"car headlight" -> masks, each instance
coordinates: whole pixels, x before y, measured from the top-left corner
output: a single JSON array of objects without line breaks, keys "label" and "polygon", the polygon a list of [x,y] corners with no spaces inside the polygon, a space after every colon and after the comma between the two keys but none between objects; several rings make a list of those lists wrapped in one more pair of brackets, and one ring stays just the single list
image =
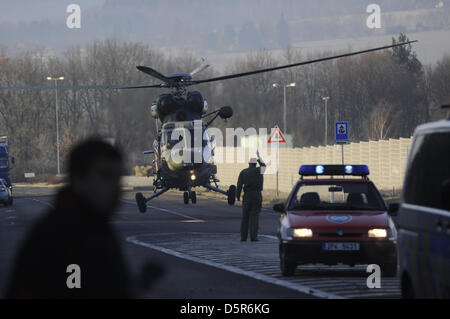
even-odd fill
[{"label": "car headlight", "polygon": [[387,230],[385,229],[380,229],[374,228],[376,229],[370,229],[368,232],[368,236],[371,238],[386,238],[387,236]]},{"label": "car headlight", "polygon": [[305,228],[296,228],[295,230],[294,228],[293,235],[295,237],[299,237],[303,238],[308,237],[312,237],[313,234],[311,229]]}]

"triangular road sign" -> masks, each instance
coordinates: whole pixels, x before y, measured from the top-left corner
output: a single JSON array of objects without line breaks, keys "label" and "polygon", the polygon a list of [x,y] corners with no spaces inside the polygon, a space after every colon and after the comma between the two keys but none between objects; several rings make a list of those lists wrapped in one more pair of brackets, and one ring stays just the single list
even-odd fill
[{"label": "triangular road sign", "polygon": [[276,126],[272,129],[272,133],[268,141],[268,143],[287,143],[281,131],[278,126]]}]

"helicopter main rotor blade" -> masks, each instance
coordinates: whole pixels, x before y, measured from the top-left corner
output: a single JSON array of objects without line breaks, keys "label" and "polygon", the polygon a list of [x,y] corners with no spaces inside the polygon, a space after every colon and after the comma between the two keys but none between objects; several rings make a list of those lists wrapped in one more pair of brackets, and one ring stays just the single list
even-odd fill
[{"label": "helicopter main rotor blade", "polygon": [[[24,86],[0,87],[0,91],[7,90],[40,90],[63,89],[71,89],[75,90],[84,89],[128,89],[151,88],[162,88],[175,87],[181,82],[177,82],[173,79],[166,77],[154,69],[144,66],[138,66],[137,69],[156,78],[159,79],[165,83],[155,84],[131,85],[75,85],[41,86]],[[274,67],[241,73],[223,76],[202,80],[193,80],[183,83],[182,86],[187,86],[204,83],[229,79],[278,70],[298,66],[310,64],[346,57],[382,50],[414,43],[419,41],[415,40],[402,43],[380,47],[333,56],[306,61],[302,62]],[[198,68],[191,73],[191,76],[200,72],[210,66],[206,65]]]},{"label": "helicopter main rotor blade", "polygon": [[164,75],[157,71],[149,67],[143,66],[137,66],[136,68],[140,71],[156,78],[164,82],[169,84],[173,82],[170,78],[168,78]]},{"label": "helicopter main rotor blade", "polygon": [[197,84],[210,82],[223,80],[241,77],[261,73],[273,71],[292,67],[299,66],[321,62],[335,59],[357,55],[396,47],[405,45],[419,41],[415,40],[414,41],[410,41],[376,48],[337,55],[328,57],[311,60],[297,63],[285,65],[269,68],[229,75],[223,76],[202,80],[196,80],[192,81],[192,84]]},{"label": "helicopter main rotor blade", "polygon": [[200,66],[193,70],[190,74],[191,78],[192,77],[199,73],[204,71],[204,70],[210,66],[211,65],[207,64],[202,66]]},{"label": "helicopter main rotor blade", "polygon": [[161,83],[159,84],[155,84],[143,85],[125,86],[120,89],[132,89],[149,88],[165,88],[169,86],[165,83]]},{"label": "helicopter main rotor blade", "polygon": [[164,83],[158,84],[152,85],[153,84],[145,85],[69,85],[47,86],[24,86],[4,87],[0,87],[0,91],[11,90],[50,90],[57,89],[61,90],[68,89],[78,90],[83,89],[126,89],[149,88],[161,88],[166,87]]}]

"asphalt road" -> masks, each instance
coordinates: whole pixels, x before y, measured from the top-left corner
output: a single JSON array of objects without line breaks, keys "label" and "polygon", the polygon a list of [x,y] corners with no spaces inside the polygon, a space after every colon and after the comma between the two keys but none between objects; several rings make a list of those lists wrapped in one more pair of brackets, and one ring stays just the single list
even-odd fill
[{"label": "asphalt road", "polygon": [[[137,279],[145,262],[157,263],[165,269],[165,275],[148,291],[143,291],[141,297],[146,298],[180,298],[184,299],[207,298],[223,298],[227,299],[246,298],[262,299],[269,298],[285,299],[296,298],[397,298],[400,292],[398,278],[383,278],[381,289],[369,289],[366,284],[367,274],[364,266],[354,267],[338,266],[330,267],[313,265],[298,267],[296,275],[290,278],[282,277],[279,270],[278,247],[276,236],[279,220],[279,215],[267,209],[262,211],[260,218],[260,234],[258,242],[240,242],[239,230],[241,217],[241,206],[228,206],[225,200],[215,199],[199,196],[195,205],[182,203],[182,193],[170,193],[149,202],[147,214],[139,213],[134,201],[134,192],[129,191],[124,193],[121,207],[112,222],[120,237],[127,257],[127,263]],[[0,207],[0,291],[3,291],[9,274],[17,247],[32,223],[51,207],[52,195],[57,189],[42,187],[15,187],[15,201],[13,207]]]}]

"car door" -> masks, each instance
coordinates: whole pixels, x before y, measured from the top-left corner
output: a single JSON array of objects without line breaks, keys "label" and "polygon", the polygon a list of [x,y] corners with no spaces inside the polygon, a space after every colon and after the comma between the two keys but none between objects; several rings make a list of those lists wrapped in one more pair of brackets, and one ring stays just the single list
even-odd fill
[{"label": "car door", "polygon": [[399,243],[401,254],[400,259],[401,267],[407,269],[410,274],[416,296],[420,298],[435,298],[450,297],[450,278],[448,273],[450,257],[450,212],[446,198],[446,183],[450,183],[450,136],[450,132],[439,131],[420,135],[415,137],[413,146],[410,156],[404,185],[403,200],[398,218],[399,232]]}]

